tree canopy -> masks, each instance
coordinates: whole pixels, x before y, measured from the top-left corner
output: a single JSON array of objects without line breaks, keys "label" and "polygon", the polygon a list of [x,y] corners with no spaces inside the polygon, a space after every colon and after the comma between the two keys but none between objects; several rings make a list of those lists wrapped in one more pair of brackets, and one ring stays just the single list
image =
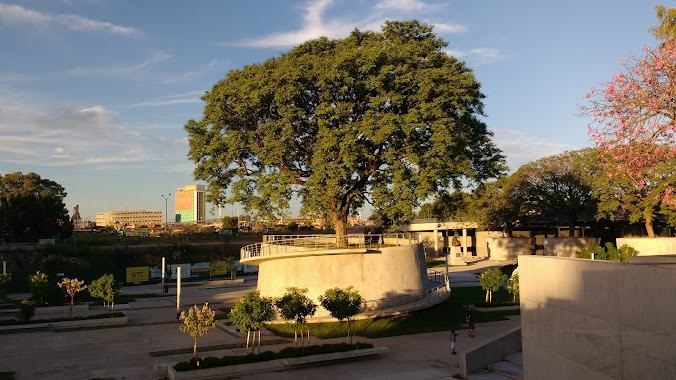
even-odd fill
[{"label": "tree canopy", "polygon": [[589,149],[579,151],[571,151],[545,157],[521,166],[512,176],[512,181],[516,183],[520,193],[520,198],[526,204],[528,211],[536,213],[551,221],[562,219],[568,223],[570,237],[573,237],[577,220],[582,216],[586,215],[590,217],[594,215],[595,207],[597,202],[592,189],[594,168],[590,167],[590,161],[586,159],[589,153]]},{"label": "tree canopy", "polygon": [[17,172],[0,176],[0,237],[6,240],[25,242],[35,242],[40,238],[50,238],[56,235],[63,237],[71,235],[72,227],[67,210],[63,201],[66,196],[64,188],[56,182],[42,178],[37,174],[32,172],[27,174]]},{"label": "tree canopy", "polygon": [[676,8],[664,6],[664,5],[655,5],[656,15],[660,25],[651,28],[650,30],[654,37],[658,40],[667,42],[676,39]]},{"label": "tree canopy", "polygon": [[409,219],[421,201],[439,192],[492,178],[504,171],[504,157],[491,140],[492,135],[483,121],[483,95],[471,69],[442,50],[447,44],[434,34],[431,26],[417,21],[385,22],[381,33],[355,30],[345,39],[331,40],[324,37],[308,41],[277,57],[230,72],[202,97],[205,105],[202,120],[190,120],[185,124],[190,146],[189,156],[196,164],[194,177],[208,182],[208,198],[218,204],[238,202],[265,215],[279,214],[288,208],[291,198],[298,197],[305,215],[329,215],[338,235],[344,234],[348,217],[368,202],[380,213],[393,220]]},{"label": "tree canopy", "polygon": [[587,96],[588,104],[582,108],[584,114],[595,118],[589,127],[589,134],[603,154],[599,159],[603,163],[611,189],[618,206],[628,211],[633,215],[642,214],[649,237],[655,237],[652,222],[657,211],[676,207],[676,115],[676,41],[671,40],[656,48],[646,47],[643,57],[630,57],[626,61],[620,60],[625,69],[604,85],[602,90],[593,89]]}]

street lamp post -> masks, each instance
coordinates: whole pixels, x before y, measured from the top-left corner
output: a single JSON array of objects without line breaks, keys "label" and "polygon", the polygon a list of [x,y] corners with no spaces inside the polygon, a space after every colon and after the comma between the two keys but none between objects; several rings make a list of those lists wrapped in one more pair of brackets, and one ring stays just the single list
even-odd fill
[{"label": "street lamp post", "polygon": [[168,202],[167,204],[169,196],[170,198],[171,193],[170,193],[165,197],[164,195],[160,195],[164,198],[165,202],[165,231],[167,230],[168,224],[167,220],[168,216]]}]

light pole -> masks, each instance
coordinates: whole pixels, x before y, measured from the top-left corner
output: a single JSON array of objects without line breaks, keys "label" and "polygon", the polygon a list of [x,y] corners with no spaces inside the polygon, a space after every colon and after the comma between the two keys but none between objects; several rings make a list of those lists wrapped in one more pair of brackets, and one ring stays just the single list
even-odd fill
[{"label": "light pole", "polygon": [[167,226],[168,210],[167,206],[168,204],[168,198],[170,197],[171,193],[170,193],[165,197],[164,195],[160,195],[164,198],[165,202],[165,231],[167,230],[168,224]]}]

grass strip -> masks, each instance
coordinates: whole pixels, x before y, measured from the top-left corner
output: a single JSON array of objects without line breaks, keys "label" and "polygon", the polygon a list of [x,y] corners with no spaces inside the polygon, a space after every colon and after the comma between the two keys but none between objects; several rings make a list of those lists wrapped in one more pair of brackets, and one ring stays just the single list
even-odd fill
[{"label": "grass strip", "polygon": [[[352,330],[355,335],[370,338],[376,338],[442,331],[466,329],[465,319],[466,311],[465,305],[483,302],[485,298],[485,292],[479,287],[460,287],[452,290],[450,299],[432,307],[403,315],[354,321],[352,325]],[[322,339],[342,337],[347,336],[347,322],[337,322],[313,323],[305,326],[310,330],[311,335]],[[505,320],[506,316],[521,314],[518,310],[481,312],[474,310],[474,318],[477,323]],[[294,337],[294,324],[269,324],[265,327],[270,331],[279,336]],[[511,297],[505,289],[494,293],[493,298],[496,302],[511,301]]]}]

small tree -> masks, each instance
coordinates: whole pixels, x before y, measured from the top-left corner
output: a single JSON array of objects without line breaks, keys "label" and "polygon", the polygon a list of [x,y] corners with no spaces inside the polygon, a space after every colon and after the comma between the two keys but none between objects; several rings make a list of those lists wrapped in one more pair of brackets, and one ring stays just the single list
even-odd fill
[{"label": "small tree", "polygon": [[294,331],[294,343],[297,344],[297,333],[296,328],[300,329],[301,341],[301,348],[304,344],[303,337],[303,326],[305,325],[307,318],[313,316],[316,311],[316,304],[307,297],[308,288],[301,289],[294,287],[289,287],[284,295],[274,303],[279,311],[282,318],[287,321],[293,320],[295,322]]},{"label": "small tree", "polygon": [[35,303],[30,300],[22,300],[19,304],[19,308],[18,319],[21,321],[26,322],[31,320],[35,313]]},{"label": "small tree", "polygon": [[[247,331],[246,353],[248,353],[250,335],[250,331],[254,331],[254,342],[255,340],[255,332],[258,331],[258,353],[260,353],[260,331],[264,327],[264,323],[274,319],[275,315],[272,299],[267,297],[261,297],[259,291],[251,291],[244,294],[241,300],[234,304],[229,314],[229,318],[240,327],[240,331]],[[252,353],[253,351],[253,341],[252,343]]]},{"label": "small tree", "polygon": [[7,273],[9,274],[0,274],[0,302],[4,302],[9,293],[9,284],[11,280],[11,274]]},{"label": "small tree", "polygon": [[482,287],[486,292],[486,303],[492,303],[492,293],[496,291],[505,286],[508,276],[500,271],[500,269],[495,268],[486,271],[479,276],[479,280]]},{"label": "small tree", "polygon": [[[349,343],[351,336],[351,318],[359,313],[359,310],[362,303],[362,298],[358,291],[354,290],[355,289],[351,286],[345,289],[341,289],[336,287],[326,290],[324,294],[319,297],[319,301],[322,306],[323,307],[330,312],[331,316],[341,321],[347,318],[347,326],[348,327],[347,338]],[[354,343],[354,340],[352,336],[351,342]]]},{"label": "small tree", "polygon": [[86,289],[86,286],[84,286],[84,281],[81,281],[76,278],[71,279],[64,277],[61,282],[57,284],[60,288],[64,288],[66,292],[66,296],[70,297],[70,304],[69,317],[71,319],[74,305],[74,298],[76,294]]},{"label": "small tree", "polygon": [[29,276],[29,286],[31,290],[33,300],[38,301],[40,305],[44,304],[44,296],[48,289],[48,277],[44,272],[37,271],[36,273]]},{"label": "small tree", "polygon": [[91,296],[95,298],[101,298],[104,302],[104,307],[109,313],[113,308],[115,296],[119,295],[121,290],[121,285],[115,281],[113,274],[106,274],[96,280],[92,281],[88,288]]},{"label": "small tree", "polygon": [[225,257],[225,261],[226,271],[230,273],[231,279],[235,279],[236,275],[237,263],[235,257],[231,256]]},{"label": "small tree", "polygon": [[513,301],[514,303],[519,296],[519,279],[518,268],[516,268],[513,272],[510,278],[507,283],[507,289],[509,293],[513,295]]},{"label": "small tree", "polygon": [[193,305],[190,309],[187,315],[183,310],[179,318],[179,320],[183,323],[180,327],[180,332],[188,332],[194,341],[193,352],[196,365],[199,365],[199,361],[197,349],[197,337],[202,336],[211,330],[216,327],[215,312],[206,304],[200,309],[197,305]]}]

